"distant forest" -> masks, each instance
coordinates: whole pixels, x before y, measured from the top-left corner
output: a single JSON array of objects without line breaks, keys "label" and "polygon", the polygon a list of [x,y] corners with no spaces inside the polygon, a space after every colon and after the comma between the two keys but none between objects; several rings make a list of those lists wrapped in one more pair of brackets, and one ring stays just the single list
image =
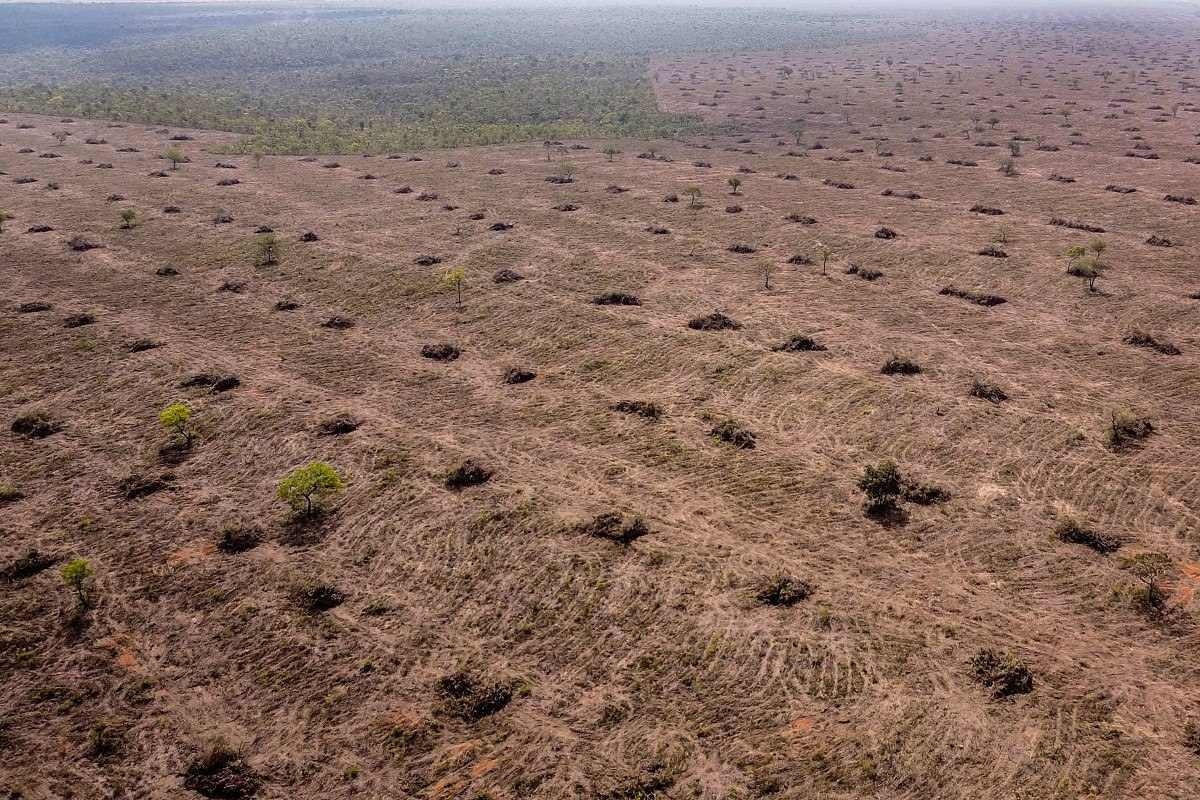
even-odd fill
[{"label": "distant forest", "polygon": [[608,8],[427,10],[258,4],[0,4],[0,109],[224,130],[248,134],[240,147],[268,153],[377,152],[575,137],[665,137],[696,129],[696,119],[659,112],[647,77],[647,59],[657,53],[827,47],[889,35],[886,20],[763,9]]}]

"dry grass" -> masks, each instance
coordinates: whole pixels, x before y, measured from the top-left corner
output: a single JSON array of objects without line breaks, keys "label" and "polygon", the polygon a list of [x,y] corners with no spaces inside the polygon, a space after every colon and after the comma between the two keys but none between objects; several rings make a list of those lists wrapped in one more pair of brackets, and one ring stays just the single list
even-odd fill
[{"label": "dry grass", "polygon": [[[22,496],[0,506],[2,787],[28,797],[185,796],[184,784],[218,772],[269,797],[573,798],[616,797],[1040,798],[1185,796],[1200,780],[1183,728],[1196,715],[1200,417],[1195,315],[1196,208],[1161,198],[1197,194],[1195,91],[1179,91],[1197,23],[1146,16],[1119,30],[1048,13],[1038,24],[965,28],[951,19],[874,47],[663,59],[652,66],[662,104],[737,125],[736,135],[654,144],[670,161],[572,150],[576,181],[555,186],[541,144],[438,153],[421,161],[345,158],[337,171],[294,158],[237,159],[205,152],[230,137],[197,131],[183,146],[193,162],[156,179],[165,134],[80,119],[61,149],[51,139],[57,120],[5,114],[0,206],[15,214],[0,238],[6,308],[0,312],[0,482]],[[1066,513],[1174,565],[1161,584],[1173,613],[1153,618],[1111,599],[1127,577],[1119,563],[1054,536],[1054,520]],[[948,493],[890,528],[864,516],[856,483],[865,465],[886,459]],[[283,474],[315,459],[335,465],[348,487],[320,523],[293,538],[273,488]],[[1055,217],[1103,226],[1110,269],[1094,294],[1064,272],[1063,250],[1095,236],[1045,223]],[[193,407],[197,444],[163,482],[157,411],[182,398]],[[53,563],[80,555],[95,566],[94,606],[79,626]],[[741,214],[661,200],[695,185],[713,199],[742,165]],[[1118,407],[1154,420],[1154,435],[1115,451],[1104,440]],[[1015,178],[994,170],[1001,153],[973,145],[1018,134],[1061,146],[1024,149]],[[763,576],[804,576],[803,603],[747,602]],[[997,234],[996,217],[968,211],[979,202],[1004,209],[1006,260],[974,255]],[[284,244],[277,265],[254,264],[257,226],[274,226]],[[1148,330],[1181,350],[1170,359],[1121,342],[1130,330]],[[7,430],[17,417],[40,413],[62,427],[39,439]],[[709,435],[722,419],[754,433],[754,450],[731,447]],[[1011,662],[1032,670],[1032,691],[994,700],[995,687],[1026,687],[995,670]],[[990,309],[938,296],[949,285],[1006,298]],[[152,476],[160,490],[126,499],[116,488],[129,475]],[[612,408],[629,397],[664,410],[654,423]],[[438,280],[446,265],[464,269],[463,306]],[[716,309],[739,326],[712,333],[687,328]],[[916,376],[879,374],[894,352],[921,364]],[[180,384],[195,374],[238,377],[226,391]],[[826,352],[774,352],[800,329]],[[896,165],[919,200],[879,194],[893,179]],[[217,734],[235,744],[204,764],[194,754]],[[1135,126],[1161,159],[1127,158]],[[139,212],[139,225],[121,231],[112,193]],[[968,142],[962,130],[994,111],[1001,122]],[[237,164],[239,185],[218,187],[217,159]],[[520,387],[499,379],[511,363],[538,374]],[[599,520],[612,537],[570,535],[580,520]],[[637,296],[641,305],[594,305],[609,290]],[[449,343],[455,360],[422,358],[422,347]],[[884,276],[872,282],[844,274],[850,260]],[[322,423],[345,416],[358,428],[324,436]],[[804,114],[804,158],[786,126]],[[95,323],[64,329],[63,319],[85,312]],[[834,252],[822,277],[819,242]],[[780,265],[764,290],[763,262]],[[816,266],[783,264],[800,251]],[[75,236],[104,247],[73,251]],[[443,266],[413,263],[433,251]]]}]

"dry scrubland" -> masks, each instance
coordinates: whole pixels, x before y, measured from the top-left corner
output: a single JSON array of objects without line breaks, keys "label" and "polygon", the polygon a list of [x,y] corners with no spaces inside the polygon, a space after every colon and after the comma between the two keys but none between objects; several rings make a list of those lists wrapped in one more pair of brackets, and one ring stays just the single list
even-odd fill
[{"label": "dry scrubland", "polygon": [[[13,797],[518,798],[1185,798],[1200,784],[1197,603],[1200,563],[1197,206],[1164,199],[1200,196],[1200,85],[1194,16],[1074,30],[1068,19],[1048,17],[973,28],[931,24],[889,45],[657,59],[651,69],[660,106],[728,125],[727,133],[681,141],[576,142],[318,160],[220,155],[233,135],[9,114],[0,129],[1,278],[0,441],[1,786]],[[346,486],[314,521],[295,523],[274,491],[287,471],[316,459],[335,466]],[[866,467],[888,459],[911,481],[945,490],[872,517],[856,484]],[[195,443],[172,454],[157,413],[174,400],[191,405]],[[1093,292],[1063,252],[1098,238],[1107,243]],[[90,561],[89,606],[80,612],[59,571],[74,556]],[[1153,432],[1116,448],[1107,441],[1114,414],[1149,420]],[[448,489],[445,476],[468,459],[491,473],[483,484]],[[267,225],[280,237],[278,263],[256,265],[255,229]],[[695,331],[688,320],[720,310],[740,328]],[[750,449],[712,435],[726,419],[755,436]],[[25,435],[19,421],[41,411],[56,433]],[[658,404],[657,420],[614,409],[621,400]],[[920,374],[882,374],[892,355],[917,364]],[[175,171],[159,157],[173,143],[191,160]],[[634,294],[641,305],[596,305],[605,292]],[[794,352],[777,348],[798,334],[826,349]],[[422,357],[426,344],[460,348],[455,360]],[[441,275],[463,268],[462,307]],[[511,366],[536,374],[521,384],[502,380]],[[201,373],[236,382],[181,387]],[[971,396],[976,379],[1008,399]],[[1019,136],[1013,176],[998,169]],[[1101,234],[1050,224],[1053,218],[1104,229]],[[100,246],[75,252],[72,236]]]}]

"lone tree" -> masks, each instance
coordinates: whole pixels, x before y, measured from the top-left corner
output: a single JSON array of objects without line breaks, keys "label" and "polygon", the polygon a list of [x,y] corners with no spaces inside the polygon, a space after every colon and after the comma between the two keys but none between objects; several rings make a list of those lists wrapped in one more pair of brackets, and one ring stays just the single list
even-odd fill
[{"label": "lone tree", "polygon": [[178,164],[185,162],[187,158],[179,148],[175,147],[171,147],[163,153],[162,158],[170,162],[172,171],[177,169]]},{"label": "lone tree", "polygon": [[[1065,254],[1069,261],[1067,271],[1070,275],[1081,278],[1087,281],[1088,292],[1095,292],[1095,282],[1108,267],[1100,261],[1100,254],[1106,250],[1106,244],[1103,240],[1095,239],[1086,247],[1079,245],[1070,246]],[[1088,255],[1089,249],[1094,255]]]},{"label": "lone tree", "polygon": [[279,240],[276,234],[272,233],[266,233],[258,236],[255,240],[254,245],[258,265],[268,266],[278,263]]},{"label": "lone tree", "polygon": [[735,176],[728,179],[727,183],[731,188],[731,195],[739,195],[739,189],[742,183],[741,179]]},{"label": "lone tree", "polygon": [[334,495],[344,487],[344,481],[336,469],[326,462],[314,461],[291,472],[280,481],[277,487],[277,497],[288,503],[296,514],[302,517],[311,517],[320,510],[323,502]]},{"label": "lone tree", "polygon": [[700,187],[690,187],[685,190],[685,193],[690,197],[689,207],[692,208],[696,207],[702,194]]},{"label": "lone tree", "polygon": [[602,151],[608,158],[609,163],[613,161],[615,156],[621,153],[621,151],[610,146],[606,148]]},{"label": "lone tree", "polygon": [[14,218],[10,212],[0,209],[0,233],[4,232],[3,231],[3,223]]},{"label": "lone tree", "polygon": [[761,268],[764,281],[764,289],[768,290],[771,288],[770,281],[772,275],[775,271],[775,264],[771,261],[764,261]]},{"label": "lone tree", "polygon": [[191,423],[192,412],[189,406],[182,402],[174,402],[161,410],[158,417],[161,425],[177,436],[180,444],[185,448],[190,448],[193,442],[194,434]]},{"label": "lone tree", "polygon": [[66,139],[71,135],[68,131],[59,130],[52,133],[53,138],[57,141],[58,145],[61,146],[65,143]]},{"label": "lone tree", "polygon": [[1096,292],[1095,283],[1107,268],[1094,256],[1085,256],[1076,261],[1071,268],[1070,273],[1087,281],[1087,287],[1089,292]]},{"label": "lone tree", "polygon": [[442,275],[442,284],[456,292],[456,304],[460,309],[462,305],[462,294],[465,281],[465,270],[461,267],[455,267],[444,271]]},{"label": "lone tree", "polygon": [[63,566],[60,571],[61,578],[66,586],[74,592],[80,609],[87,608],[89,604],[88,589],[94,572],[89,562],[82,558],[74,558]]},{"label": "lone tree", "polygon": [[121,210],[120,215],[122,222],[120,227],[123,229],[132,229],[137,224],[137,211],[131,208]]},{"label": "lone tree", "polygon": [[822,261],[822,274],[827,276],[827,263],[829,259],[833,254],[832,248],[822,242],[818,241],[815,246],[818,253],[821,257]]}]

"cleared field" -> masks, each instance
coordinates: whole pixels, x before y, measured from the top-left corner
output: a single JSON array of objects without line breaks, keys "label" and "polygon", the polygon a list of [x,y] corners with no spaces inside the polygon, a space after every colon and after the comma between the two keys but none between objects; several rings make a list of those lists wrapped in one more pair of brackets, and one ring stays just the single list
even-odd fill
[{"label": "cleared field", "polygon": [[[674,141],[585,140],[371,156],[229,156],[236,134],[7,113],[0,127],[0,275],[6,300],[0,314],[0,676],[0,787],[23,798],[191,796],[489,798],[1185,798],[1200,784],[1196,590],[1200,577],[1197,237],[1200,111],[1195,16],[1110,14],[905,22],[896,41],[801,51],[656,56],[649,73],[660,108],[728,127]],[[320,459],[346,479],[324,515],[297,525],[274,491],[289,470]],[[885,516],[864,514],[863,469],[892,458],[915,493]],[[191,406],[196,443],[167,453],[158,411],[179,399]],[[58,568],[78,555],[96,570],[88,608],[79,612]],[[210,770],[236,784],[238,794],[215,795],[197,756],[221,738],[235,755]],[[1033,680],[991,684],[980,650],[1013,656]],[[480,485],[448,489],[446,475],[469,459],[491,473]],[[1149,435],[1112,446],[1113,421],[1149,420]],[[9,427],[39,411],[59,430],[40,439]],[[279,236],[277,263],[261,264],[260,225]],[[698,331],[688,323],[719,311],[737,327]],[[615,408],[621,400],[656,404],[655,419]],[[919,374],[883,374],[892,357],[919,366]],[[173,146],[190,160],[174,169],[160,156]],[[463,269],[461,304],[444,273]],[[821,349],[781,347],[801,335]],[[535,377],[507,383],[514,366]]]}]

